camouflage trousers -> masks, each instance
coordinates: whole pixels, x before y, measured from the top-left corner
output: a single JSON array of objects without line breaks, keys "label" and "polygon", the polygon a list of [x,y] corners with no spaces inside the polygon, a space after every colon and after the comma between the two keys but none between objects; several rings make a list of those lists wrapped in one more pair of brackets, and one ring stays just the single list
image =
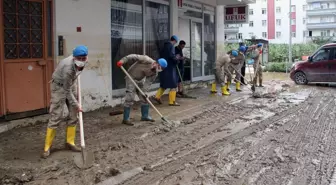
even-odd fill
[{"label": "camouflage trousers", "polygon": [[216,84],[221,84],[219,85],[224,86],[226,82],[225,81],[225,77],[227,77],[227,79],[232,78],[231,74],[228,73],[228,69],[225,65],[223,68],[218,68],[214,69],[215,79]]},{"label": "camouflage trousers", "polygon": [[[72,106],[66,98],[65,94],[64,89],[61,84],[58,84],[54,82],[50,83],[51,94],[51,98],[50,103],[51,103],[49,112],[50,114],[50,118],[48,124],[48,128],[56,129],[59,125],[61,122],[65,122],[69,126],[73,126],[77,124],[78,122],[78,114],[77,107]],[[73,91],[75,97],[77,97],[77,83],[73,83],[75,84],[72,87],[72,93]],[[64,113],[66,107],[68,110],[68,114],[65,118]]]},{"label": "camouflage trousers", "polygon": [[241,74],[240,74],[241,72],[242,64],[238,63],[240,64],[233,65],[235,64],[231,64],[229,67],[229,71],[231,75],[229,79],[228,77],[228,81],[231,82],[232,80],[232,76],[234,72],[235,74],[235,80],[236,82],[240,82],[241,78]]},{"label": "camouflage trousers", "polygon": [[[124,107],[131,107],[134,103],[135,99],[135,95],[139,95],[138,96],[142,105],[147,104],[148,104],[146,100],[136,88],[134,84],[127,78],[126,79],[126,93],[125,98]],[[143,86],[143,82],[141,80],[140,82],[136,82],[140,89],[141,88],[142,90]]]},{"label": "camouflage trousers", "polygon": [[253,79],[253,84],[256,85],[257,83],[258,77],[259,79],[259,85],[262,85],[262,79],[263,81],[262,76],[263,76],[262,73],[262,68],[260,64],[258,65],[253,65],[254,70],[255,74],[254,78]]}]

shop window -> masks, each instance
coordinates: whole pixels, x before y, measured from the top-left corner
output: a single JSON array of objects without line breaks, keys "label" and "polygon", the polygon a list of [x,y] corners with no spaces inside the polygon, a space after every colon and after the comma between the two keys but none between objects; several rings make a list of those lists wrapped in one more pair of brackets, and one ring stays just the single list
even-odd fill
[{"label": "shop window", "polygon": [[207,27],[209,31],[205,33],[204,34],[204,53],[203,55],[205,60],[204,61],[204,74],[205,76],[212,75],[213,73],[213,69],[216,58],[216,52],[215,54],[216,49],[215,44],[215,16],[210,14],[204,13],[204,26],[206,29]]},{"label": "shop window", "polygon": [[[162,49],[164,45],[164,43],[170,39],[169,26],[169,5],[146,1],[145,16],[145,31],[146,49],[145,51],[146,55],[147,55],[155,60],[159,58],[160,58],[160,52]],[[159,82],[159,78],[157,78],[155,82]]]},{"label": "shop window", "polygon": [[[121,70],[116,66],[116,62],[120,60],[123,57],[130,54],[143,54],[143,49],[142,16],[143,18],[142,9],[142,0],[129,0],[125,2],[125,0],[111,0],[111,45],[112,77],[112,89],[118,89],[125,88],[125,76]],[[124,66],[127,68],[128,66]]]}]

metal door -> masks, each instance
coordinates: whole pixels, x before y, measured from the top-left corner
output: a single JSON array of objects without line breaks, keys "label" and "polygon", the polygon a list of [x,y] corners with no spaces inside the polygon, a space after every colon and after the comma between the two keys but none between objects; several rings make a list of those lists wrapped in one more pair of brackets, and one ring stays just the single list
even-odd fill
[{"label": "metal door", "polygon": [[203,23],[204,22],[191,19],[190,28],[191,33],[190,34],[190,41],[191,61],[191,81],[198,81],[203,80],[204,73],[203,56],[204,49],[203,44]]},{"label": "metal door", "polygon": [[304,71],[307,75],[308,81],[313,82],[329,82],[330,80],[330,78],[329,73],[330,73],[328,65],[330,60],[331,52],[331,48],[323,48],[321,49],[312,56],[311,62],[308,63],[304,70],[306,71]]},{"label": "metal door", "polygon": [[49,105],[49,86],[48,81],[50,80],[53,69],[52,24],[52,0],[0,0],[1,8],[0,8],[1,42],[0,50],[2,55],[0,61],[1,62],[2,90],[3,113],[9,119],[30,116],[47,112],[47,108]]}]

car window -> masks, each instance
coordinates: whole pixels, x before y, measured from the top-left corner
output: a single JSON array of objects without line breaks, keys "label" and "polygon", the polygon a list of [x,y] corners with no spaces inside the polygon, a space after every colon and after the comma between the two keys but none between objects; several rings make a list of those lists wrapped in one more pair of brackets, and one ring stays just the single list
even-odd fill
[{"label": "car window", "polygon": [[323,48],[317,52],[314,56],[312,60],[314,62],[329,60],[330,52],[331,52],[331,48]]},{"label": "car window", "polygon": [[336,47],[334,48],[333,49],[333,58],[331,59],[336,60]]}]

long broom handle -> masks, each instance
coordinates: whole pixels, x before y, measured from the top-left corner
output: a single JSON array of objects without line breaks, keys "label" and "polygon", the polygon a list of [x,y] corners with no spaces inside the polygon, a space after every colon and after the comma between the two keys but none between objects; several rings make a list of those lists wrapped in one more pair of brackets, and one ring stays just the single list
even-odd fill
[{"label": "long broom handle", "polygon": [[125,74],[130,80],[141,94],[145,97],[146,97],[146,100],[151,106],[159,115],[162,119],[163,116],[159,111],[152,103],[146,95],[139,87],[129,74],[122,65],[121,67],[120,67]]},{"label": "long broom handle", "polygon": [[[84,132],[83,123],[83,113],[81,112],[79,112],[79,121],[80,131],[80,135],[81,147],[84,148],[85,148]],[[80,76],[79,74],[77,78],[78,88],[78,101],[80,108],[82,108],[82,104],[81,89]]]}]

